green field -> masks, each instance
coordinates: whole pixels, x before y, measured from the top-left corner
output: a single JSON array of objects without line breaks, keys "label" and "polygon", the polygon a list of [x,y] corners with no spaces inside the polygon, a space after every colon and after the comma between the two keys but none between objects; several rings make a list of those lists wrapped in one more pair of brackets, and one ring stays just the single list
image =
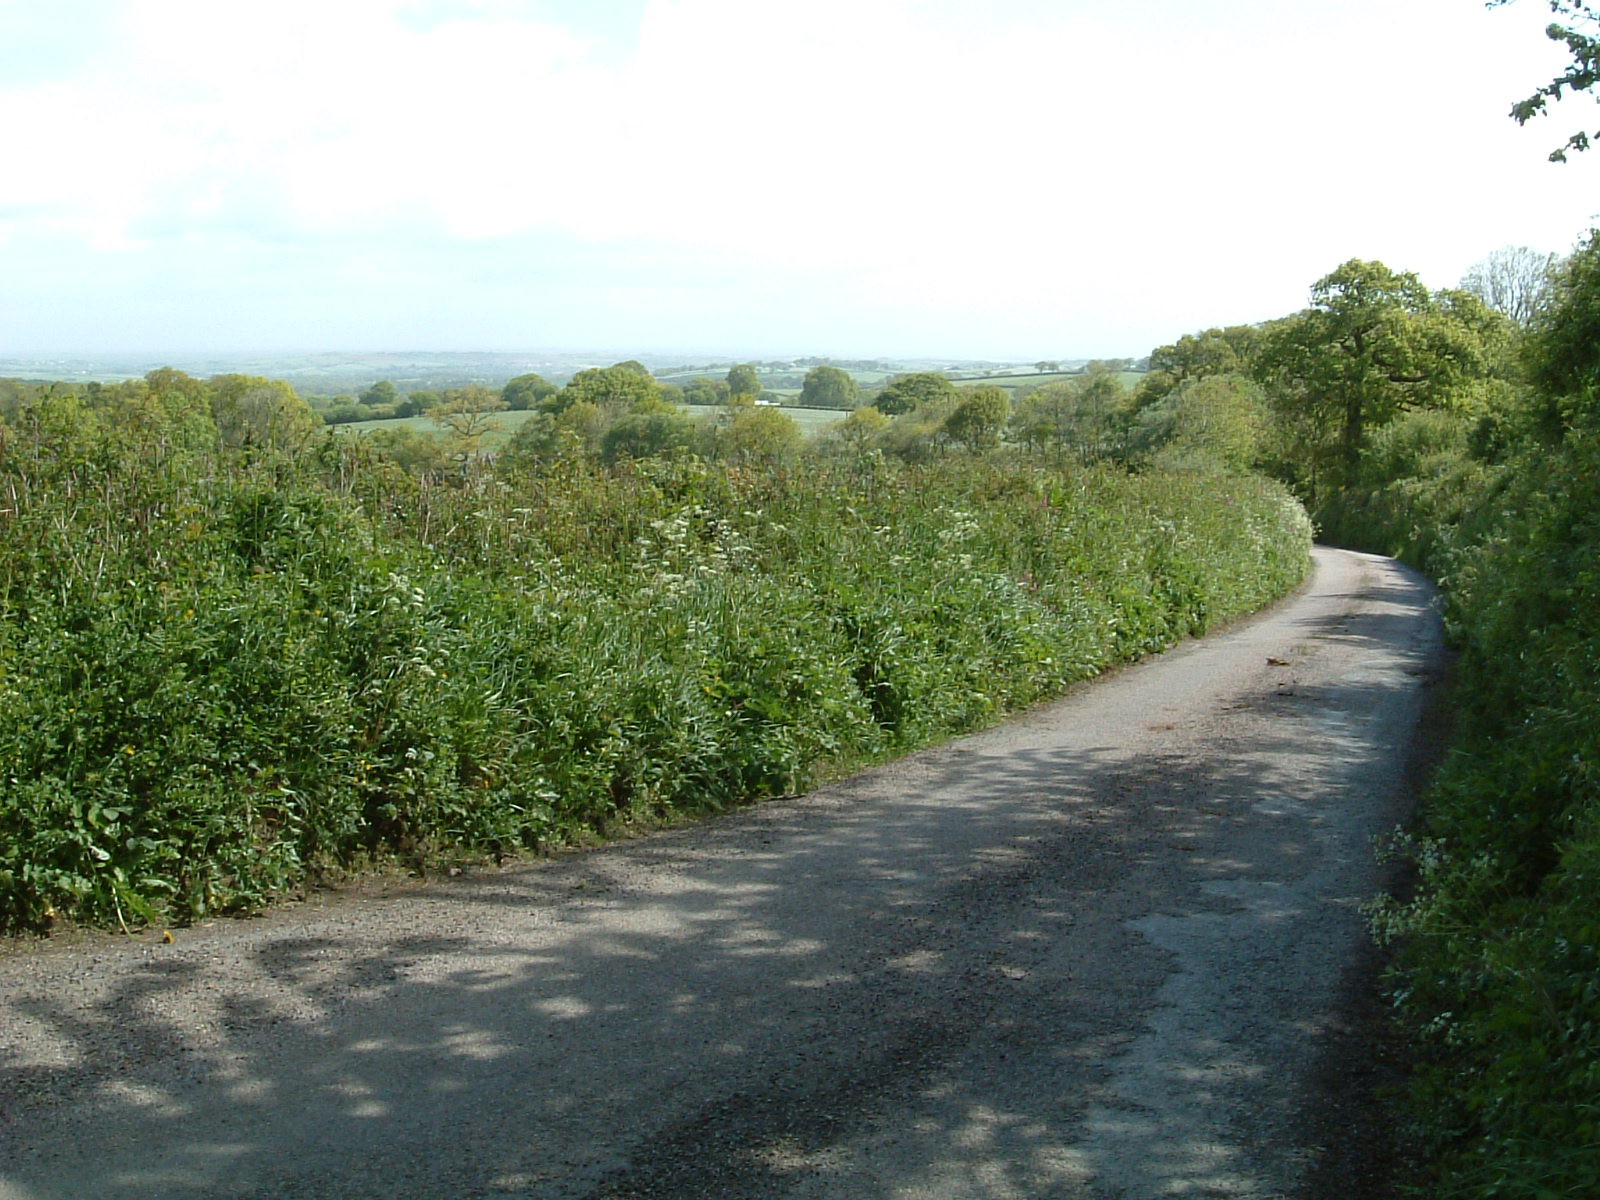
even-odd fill
[{"label": "green field", "polygon": [[[444,433],[444,428],[431,417],[418,417],[396,418],[340,424],[330,427],[338,431],[363,434],[384,430],[408,430],[424,434],[439,435]],[[484,444],[493,447],[503,444],[528,420],[535,415],[532,410],[499,412],[493,415],[493,428],[484,436]]]},{"label": "green field", "polygon": [[836,409],[804,408],[784,406],[781,410],[798,424],[808,437],[842,419],[848,415],[848,411]]},{"label": "green field", "polygon": [[[1076,371],[1049,373],[1029,373],[963,376],[952,376],[952,382],[959,387],[968,387],[978,385],[988,385],[997,386],[1013,393],[1022,388],[1034,388],[1053,383],[1069,382],[1083,377],[1082,372]],[[1131,388],[1137,385],[1145,376],[1142,372],[1125,371],[1117,374],[1124,386]]]},{"label": "green field", "polygon": [[[363,434],[383,430],[406,429],[425,434],[442,434],[442,427],[432,418],[423,416],[345,423],[330,427],[341,432]],[[848,415],[844,410],[786,407],[781,410],[799,425],[808,437]],[[484,436],[484,445],[492,449],[505,443],[524,423],[535,415],[532,410],[500,412],[493,415],[494,428]],[[699,420],[710,419],[724,410],[714,406],[685,406],[685,411]]]}]

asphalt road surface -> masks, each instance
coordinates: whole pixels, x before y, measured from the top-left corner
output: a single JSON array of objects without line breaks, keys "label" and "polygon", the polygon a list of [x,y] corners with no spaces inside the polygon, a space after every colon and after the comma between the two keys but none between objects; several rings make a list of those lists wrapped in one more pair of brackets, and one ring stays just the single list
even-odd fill
[{"label": "asphalt road surface", "polygon": [[287,908],[267,918],[129,938],[83,937],[0,953],[0,1200],[539,1197],[584,1200],[762,1197],[960,1200],[1300,1196],[1321,1152],[1307,1124],[1346,966],[1362,953],[1361,903],[1378,887],[1370,840],[1404,820],[1407,754],[1441,643],[1427,583],[1390,560],[1320,548],[1312,584],[1267,615],[1098,681],[1009,723],[820,790],[699,825],[527,866]]}]

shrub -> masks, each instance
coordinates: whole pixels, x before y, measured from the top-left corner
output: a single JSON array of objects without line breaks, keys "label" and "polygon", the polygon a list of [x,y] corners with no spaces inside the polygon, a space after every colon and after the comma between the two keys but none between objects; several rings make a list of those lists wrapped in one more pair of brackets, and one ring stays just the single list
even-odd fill
[{"label": "shrub", "polygon": [[957,732],[1281,595],[1306,571],[1308,523],[1285,492],[1261,481],[1144,476],[968,459],[909,469],[870,460],[797,472],[666,457],[601,464],[579,457],[510,456],[498,476],[481,467],[415,476],[354,440],[321,440],[298,455],[223,450],[152,458],[147,443],[128,445],[75,400],[30,403],[0,450],[0,700],[13,718],[0,727],[0,922],[26,928],[51,908],[80,921],[114,924],[254,907],[325,872],[385,856],[421,864],[454,855],[508,855],[632,821],[665,819],[802,788],[811,777]]}]

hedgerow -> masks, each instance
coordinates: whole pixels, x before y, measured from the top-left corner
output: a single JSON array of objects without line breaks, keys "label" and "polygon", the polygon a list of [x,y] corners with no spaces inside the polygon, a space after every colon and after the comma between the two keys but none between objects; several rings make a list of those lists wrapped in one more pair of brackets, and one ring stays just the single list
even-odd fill
[{"label": "hedgerow", "polygon": [[1600,808],[1600,423],[1593,313],[1600,290],[1600,237],[1594,237],[1568,263],[1528,339],[1528,369],[1537,387],[1485,417],[1438,470],[1392,472],[1370,496],[1350,498],[1351,530],[1379,530],[1442,580],[1448,629],[1460,652],[1453,698],[1455,740],[1424,800],[1413,843],[1419,876],[1414,897],[1378,909],[1379,931],[1400,941],[1392,980],[1399,1013],[1414,1035],[1418,1058],[1410,1095],[1420,1195],[1475,1200],[1600,1196]]},{"label": "hedgerow", "polygon": [[1600,1196],[1600,805],[1600,542],[1600,446],[1592,433],[1574,429],[1560,448],[1543,448],[1515,460],[1497,492],[1484,496],[1495,516],[1478,515],[1479,537],[1445,557],[1448,623],[1462,651],[1456,686],[1456,743],[1426,795],[1416,839],[1420,879],[1414,898],[1380,913],[1383,932],[1403,939],[1394,979],[1397,1000],[1418,1038],[1419,1060],[1411,1097],[1426,1195],[1467,1199]]},{"label": "hedgerow", "polygon": [[136,440],[69,396],[39,399],[0,430],[0,924],[23,930],[54,914],[93,924],[169,921],[256,907],[329,871],[387,858],[425,866],[451,856],[502,856],[797,789],[815,777],[965,729],[1280,596],[1306,572],[1309,523],[1285,491],[1264,481],[1044,469],[1019,461],[962,459],[910,469],[882,463],[755,471],[679,459],[462,472],[430,482],[370,456],[358,441],[321,441],[299,451],[223,448],[192,428],[153,427]]}]

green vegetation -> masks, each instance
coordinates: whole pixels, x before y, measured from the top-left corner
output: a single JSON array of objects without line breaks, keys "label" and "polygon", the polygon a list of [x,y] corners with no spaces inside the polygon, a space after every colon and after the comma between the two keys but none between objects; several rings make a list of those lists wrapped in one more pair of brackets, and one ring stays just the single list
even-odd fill
[{"label": "green vegetation", "polygon": [[[384,449],[398,442],[409,444],[419,438],[442,443],[437,449],[448,457],[448,431],[434,418],[422,416],[343,423],[334,427],[341,434],[378,435],[378,445]],[[539,410],[492,411],[481,439],[481,450],[486,453],[501,451],[524,425],[538,418]],[[845,410],[784,407],[779,411],[809,437],[837,423],[849,415]],[[697,422],[713,420],[725,412],[724,403],[690,404],[684,411]]]},{"label": "green vegetation", "polygon": [[1600,1192],[1600,926],[1595,901],[1600,877],[1600,634],[1600,320],[1600,240],[1597,234],[1563,267],[1521,346],[1521,375],[1493,393],[1498,403],[1461,416],[1440,414],[1428,427],[1408,421],[1382,450],[1389,473],[1368,478],[1343,518],[1427,565],[1445,582],[1449,625],[1461,650],[1458,742],[1427,799],[1415,842],[1422,879],[1414,901],[1382,912],[1384,929],[1403,939],[1396,993],[1425,1050],[1413,1097],[1437,1195],[1476,1197],[1589,1196]]},{"label": "green vegetation", "polygon": [[1026,445],[1060,459],[1066,456],[1085,463],[1106,460],[1127,461],[1133,452],[1131,434],[1138,414],[1133,400],[1116,373],[1105,372],[1088,373],[1034,389],[1018,402],[1013,419],[1014,435]]},{"label": "green vegetation", "polygon": [[820,365],[810,369],[806,374],[799,402],[803,407],[849,409],[855,406],[858,396],[858,386],[855,379],[842,368],[829,365]]},{"label": "green vegetation", "polygon": [[[416,434],[442,437],[445,433],[435,419],[425,416],[377,419],[340,424],[334,427],[338,432],[367,434],[395,431],[408,431]],[[531,410],[494,411],[490,415],[490,429],[483,434],[483,444],[486,449],[495,448],[535,415]]]},{"label": "green vegetation", "polygon": [[849,411],[837,409],[818,409],[784,406],[781,411],[784,415],[794,422],[808,437],[827,429],[850,416]]},{"label": "green vegetation", "polygon": [[1007,371],[990,371],[974,375],[952,373],[950,379],[959,386],[987,385],[1000,388],[1008,392],[1015,400],[1025,397],[1040,388],[1053,384],[1069,384],[1087,375],[1114,374],[1125,387],[1133,388],[1144,378],[1144,372],[1111,368],[1091,364],[1082,369],[1039,373],[1015,373]]},{"label": "green vegetation", "polygon": [[956,397],[956,388],[944,373],[924,372],[910,374],[894,378],[881,389],[873,400],[873,406],[886,415],[891,416],[901,415],[925,403],[942,403]]},{"label": "green vegetation", "polygon": [[523,411],[533,409],[558,392],[558,387],[537,373],[525,373],[508,380],[501,390],[501,398],[506,408],[513,411]]},{"label": "green vegetation", "polygon": [[1414,895],[1375,907],[1376,926],[1396,940],[1395,1003],[1417,1047],[1413,1133],[1428,1195],[1470,1198],[1598,1195],[1600,772],[1600,233],[1564,263],[1518,249],[1490,255],[1458,289],[1433,290],[1384,264],[1351,259],[1314,284],[1307,309],[1261,325],[1204,330],[1152,351],[1147,374],[1113,361],[1001,385],[932,371],[881,372],[861,407],[858,378],[836,363],[814,363],[804,385],[834,408],[777,409],[755,363],[666,385],[634,361],[579,370],[561,387],[533,374],[428,393],[372,383],[345,405],[356,417],[411,407],[413,416],[351,423],[334,436],[287,383],[240,373],[199,380],[167,368],[121,384],[0,384],[0,701],[13,719],[0,728],[0,926],[28,930],[55,913],[87,923],[127,924],[254,908],[321,876],[371,863],[502,856],[737,804],[949,735],[1282,594],[1305,570],[1305,503],[1330,540],[1405,556],[1439,577],[1460,659],[1456,745],[1405,842],[1421,879]]},{"label": "green vegetation", "polygon": [[1314,285],[1308,309],[1262,326],[1207,330],[1152,352],[1150,373],[1132,394],[1040,391],[1018,410],[1019,436],[1034,445],[1088,458],[1126,457],[1169,466],[1256,463],[1292,484],[1332,540],[1411,558],[1442,582],[1448,630],[1460,650],[1455,745],[1426,796],[1417,826],[1404,842],[1419,869],[1415,895],[1375,906],[1376,927],[1396,944],[1393,995],[1419,1057],[1410,1099],[1420,1195],[1472,1199],[1600,1196],[1600,918],[1595,917],[1600,868],[1600,459],[1600,232],[1560,267],[1529,251],[1502,251],[1469,273],[1466,290],[1431,292],[1412,276],[1353,259]]},{"label": "green vegetation", "polygon": [[[1395,944],[1392,993],[1419,1060],[1410,1095],[1420,1194],[1466,1199],[1600,1196],[1600,365],[1600,232],[1566,260],[1508,247],[1443,291],[1377,262],[1350,259],[1313,284],[1306,309],[1263,324],[1201,330],[1152,351],[1146,373],[1122,359],[969,378],[875,361],[719,364],[658,379],[636,359],[544,378],[521,361],[506,383],[336,377],[351,390],[311,407],[289,383],[251,372],[196,378],[168,368],[107,385],[0,382],[0,827],[0,929],[37,929],[53,915],[108,926],[253,909],[322,876],[374,863],[502,857],[769,796],[968,728],[1282,595],[1306,570],[1307,509],[1329,540],[1407,557],[1438,578],[1460,663],[1454,701],[1458,738],[1401,847],[1418,868],[1415,894],[1374,905],[1375,926]],[[1559,25],[1575,66],[1520,107],[1519,120],[1596,81],[1593,38]],[[1570,23],[1593,20],[1587,4],[1553,0]],[[758,405],[756,397],[799,397],[809,409]]]},{"label": "green vegetation", "polygon": [[763,387],[755,364],[738,364],[729,369],[725,380],[729,396],[747,396],[753,399],[759,398],[762,393]]},{"label": "green vegetation", "polygon": [[[1546,27],[1549,39],[1563,43],[1572,59],[1560,74],[1513,107],[1512,114],[1519,125],[1548,112],[1551,103],[1559,101],[1565,94],[1592,91],[1600,79],[1600,14],[1591,0],[1546,0],[1551,10],[1560,20]],[[1550,160],[1560,162],[1566,161],[1568,151],[1581,152],[1590,148],[1590,134],[1580,130],[1569,137],[1566,143],[1551,152]],[[1509,0],[1489,0],[1489,7],[1497,7]]]},{"label": "green vegetation", "polygon": [[1509,335],[1506,320],[1467,292],[1430,293],[1413,275],[1393,272],[1382,264],[1351,260],[1313,286],[1311,308],[1271,324],[1254,350],[1259,373],[1271,384],[1279,407],[1296,422],[1295,439],[1288,451],[1304,490],[1315,505],[1323,495],[1348,490],[1359,479],[1371,429],[1386,425],[1404,410],[1464,410],[1473,400],[1472,384],[1488,379]]},{"label": "green vegetation", "polygon": [[[265,401],[293,394],[164,372],[117,388],[12,387],[0,406],[0,692],[9,720],[0,726],[0,923],[24,930],[54,914],[113,926],[254,908],[319,876],[387,858],[415,864],[510,854],[793,790],[812,778],[949,735],[1273,599],[1303,576],[1309,525],[1283,489],[1252,478],[1193,477],[1051,463],[993,448],[989,436],[950,437],[926,463],[905,466],[871,446],[822,443],[809,452],[784,412],[754,405],[731,407],[701,426],[717,459],[615,444],[681,418],[671,405],[630,403],[592,446],[578,435],[549,452],[456,457],[412,470],[365,439],[314,433],[297,442]],[[595,400],[549,397],[524,423],[604,412]],[[260,394],[245,410],[258,434],[224,437],[233,396]],[[992,419],[995,399],[965,396]]]},{"label": "green vegetation", "polygon": [[698,406],[714,406],[726,404],[732,393],[726,381],[704,376],[697,376],[685,381],[680,387],[684,404]]}]

